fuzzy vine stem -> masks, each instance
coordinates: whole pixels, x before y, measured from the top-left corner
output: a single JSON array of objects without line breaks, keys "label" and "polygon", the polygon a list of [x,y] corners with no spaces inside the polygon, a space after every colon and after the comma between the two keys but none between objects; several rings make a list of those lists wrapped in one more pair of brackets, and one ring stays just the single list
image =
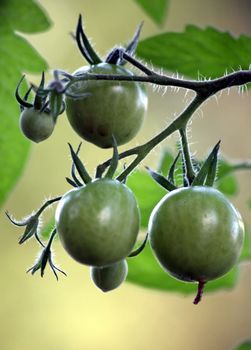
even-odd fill
[{"label": "fuzzy vine stem", "polygon": [[[72,85],[78,81],[95,80],[122,81],[138,82],[142,82],[149,83],[162,86],[170,86],[182,88],[192,90],[198,93],[207,95],[209,97],[220,91],[224,89],[242,85],[246,84],[251,82],[251,70],[242,70],[230,74],[216,79],[204,81],[188,80],[175,78],[153,72],[144,76],[133,75],[129,76],[108,74],[100,74],[88,73],[80,74],[77,76],[70,76],[70,82],[67,83],[65,90],[67,96],[67,91]],[[70,74],[67,74],[68,79],[69,78]]]},{"label": "fuzzy vine stem", "polygon": [[120,154],[120,159],[124,158],[132,154],[137,154],[137,156],[128,166],[117,178],[118,181],[121,181],[131,173],[136,167],[150,152],[153,148],[164,140],[170,135],[176,131],[181,129],[186,126],[188,121],[197,109],[207,98],[197,94],[192,101],[178,117],[166,128],[160,133],[154,137],[146,143],[134,149],[134,153],[126,151]]}]

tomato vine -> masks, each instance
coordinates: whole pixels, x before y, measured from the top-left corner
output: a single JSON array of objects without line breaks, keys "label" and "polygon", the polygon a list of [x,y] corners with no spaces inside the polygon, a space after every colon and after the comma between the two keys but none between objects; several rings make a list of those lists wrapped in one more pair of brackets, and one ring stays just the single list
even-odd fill
[{"label": "tomato vine", "polygon": [[[34,237],[42,247],[42,251],[35,265],[28,270],[33,274],[39,270],[43,276],[48,263],[57,278],[57,271],[64,273],[52,261],[51,246],[57,232],[66,251],[77,261],[91,267],[92,277],[96,285],[103,290],[112,290],[123,282],[127,273],[126,258],[133,258],[141,253],[145,246],[148,238],[148,233],[138,249],[133,250],[138,235],[140,216],[136,200],[133,194],[126,185],[127,178],[150,152],[165,139],[175,132],[179,133],[181,150],[171,165],[167,177],[147,167],[148,172],[156,182],[170,192],[154,209],[149,222],[149,230],[150,243],[157,258],[165,269],[181,280],[198,282],[198,291],[195,300],[196,305],[200,300],[205,283],[226,273],[236,262],[239,256],[243,240],[243,222],[238,213],[224,196],[212,189],[216,178],[220,140],[214,147],[203,163],[196,162],[191,155],[187,135],[187,125],[197,109],[207,100],[222,90],[251,83],[251,70],[238,71],[212,80],[199,81],[174,78],[167,75],[157,73],[134,57],[142,25],[138,27],[132,39],[125,48],[114,47],[104,61],[97,55],[83,29],[81,15],[78,21],[75,38],[80,51],[90,65],[80,69],[71,74],[57,68],[53,73],[54,80],[45,87],[43,73],[39,87],[32,85],[22,99],[19,93],[19,87],[23,79],[19,83],[16,90],[16,96],[21,108],[21,127],[25,136],[36,142],[41,141],[51,135],[57,119],[65,110],[69,121],[75,131],[84,139],[102,148],[113,147],[113,156],[97,166],[94,180],[89,174],[78,155],[80,147],[75,151],[69,143],[72,160],[71,177],[65,179],[74,188],[62,196],[49,200],[37,211],[21,222],[15,220],[6,212],[7,216],[12,223],[18,226],[25,226],[25,231],[19,242],[21,244]],[[194,95],[192,99],[178,116],[161,132],[143,144],[119,153],[117,147],[135,137],[141,125],[147,104],[147,98],[142,83],[181,88],[194,91]],[[56,224],[46,245],[41,241],[38,232],[40,216],[46,208],[59,201],[56,212]],[[179,215],[180,228],[173,219],[173,208],[164,206],[177,195],[190,192],[186,205],[178,203],[174,208]],[[182,268],[179,262],[170,260],[170,241],[174,242],[180,231],[183,235],[175,243],[173,259],[177,260],[180,253],[179,243],[185,237],[184,245],[187,255],[183,252]],[[210,249],[216,249],[211,259],[219,258],[218,270],[202,263],[204,251],[209,257]],[[201,205],[201,217],[195,216],[195,225],[188,223],[188,229],[183,224],[191,214],[190,207]],[[174,174],[179,158],[182,158],[183,184],[181,189],[175,181]],[[131,156],[136,157],[117,175],[118,161]],[[198,255],[194,257],[191,242],[187,243],[190,229],[195,237]],[[145,75],[135,75],[121,66],[129,63]],[[241,168],[251,168],[250,162],[243,162],[233,166],[232,171]],[[222,228],[221,222],[222,217],[231,221],[227,228]],[[35,97],[32,104],[27,101],[31,90],[35,90]],[[213,212],[210,223],[206,217],[209,211]],[[169,232],[166,226],[166,219],[172,223]],[[198,256],[203,269],[197,268]],[[208,195],[211,199],[212,206],[205,199]],[[44,125],[45,135],[40,136]],[[51,126],[45,118],[50,118]],[[22,122],[25,116],[25,128]],[[214,213],[214,204],[218,209]],[[197,198],[199,192],[199,205]]]}]

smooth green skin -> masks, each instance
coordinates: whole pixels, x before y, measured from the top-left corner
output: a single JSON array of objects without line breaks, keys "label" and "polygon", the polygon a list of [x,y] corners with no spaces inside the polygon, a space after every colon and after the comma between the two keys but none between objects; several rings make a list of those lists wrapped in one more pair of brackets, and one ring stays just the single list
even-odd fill
[{"label": "smooth green skin", "polygon": [[[112,136],[113,134],[118,145],[124,144],[131,140],[138,132],[142,125],[148,102],[144,85],[137,82],[129,82],[88,80],[74,83],[69,90],[70,93],[77,94],[89,94],[87,97],[75,99],[66,96],[66,113],[69,121],[72,127],[80,137],[102,148],[108,148],[113,146]],[[85,73],[132,75],[132,73],[124,68],[113,64],[103,63],[100,64],[81,68],[72,74],[77,75]]]},{"label": "smooth green skin", "polygon": [[107,292],[113,290],[117,288],[123,283],[127,276],[128,272],[128,265],[126,260],[123,260],[116,263],[106,267],[91,267],[90,271],[91,277],[96,286],[104,292]]},{"label": "smooth green skin", "polygon": [[53,118],[50,114],[43,112],[41,113],[37,110],[32,107],[25,110],[21,113],[20,120],[20,127],[23,133],[26,137],[32,141],[37,143],[42,141],[46,139],[51,135],[53,131],[55,126],[55,122]]},{"label": "smooth green skin", "polygon": [[65,194],[60,201],[56,210],[56,226],[59,237],[65,249],[74,259],[83,264],[94,266],[106,266],[117,262],[123,259],[129,255],[136,241],[139,229],[140,219],[139,211],[136,200],[131,190],[116,180],[104,179],[100,179],[94,181],[79,189],[72,190]]},{"label": "smooth green skin", "polygon": [[244,225],[239,213],[223,194],[217,190],[210,187],[193,186],[193,187],[177,189],[169,193],[157,204],[152,213],[149,222],[149,238],[152,249],[157,259],[164,269],[172,275],[177,278],[184,281],[208,281],[220,277],[229,271],[237,261],[241,251],[244,235]]}]

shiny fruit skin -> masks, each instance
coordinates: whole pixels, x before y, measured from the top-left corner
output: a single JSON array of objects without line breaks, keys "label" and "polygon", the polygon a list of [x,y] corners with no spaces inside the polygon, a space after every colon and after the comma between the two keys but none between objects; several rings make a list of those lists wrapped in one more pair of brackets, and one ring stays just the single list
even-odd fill
[{"label": "shiny fruit skin", "polygon": [[56,226],[59,237],[65,249],[74,259],[83,264],[91,266],[106,266],[117,262],[125,258],[131,251],[136,241],[139,229],[140,218],[138,206],[132,191],[123,184],[115,180],[105,179],[100,179],[89,183],[84,187],[67,192],[60,201],[56,210]]},{"label": "shiny fruit skin", "polygon": [[[142,125],[148,102],[144,85],[137,82],[132,82],[96,80],[87,80],[74,83],[68,91],[72,94],[88,94],[84,97],[75,99],[70,97],[66,97],[66,113],[69,121],[72,127],[80,137],[102,148],[108,148],[113,146],[112,136],[113,134],[118,145],[124,144],[131,140],[138,132]],[[132,76],[131,72],[120,66],[113,64],[102,63],[95,65],[81,68],[74,73],[75,76],[85,73],[127,75]]]},{"label": "shiny fruit skin", "polygon": [[244,233],[244,225],[239,213],[224,195],[217,190],[210,187],[195,186],[175,190],[169,193],[157,204],[152,213],[149,222],[149,234],[150,244],[157,259],[164,269],[172,275],[177,278],[184,281],[208,281],[220,277],[229,271],[238,260],[242,248]]},{"label": "shiny fruit skin", "polygon": [[123,283],[126,278],[128,271],[128,265],[126,260],[122,260],[114,264],[104,267],[91,267],[91,272],[90,270],[91,277],[96,286],[104,292],[107,292],[113,290],[117,288]]},{"label": "shiny fruit skin", "polygon": [[51,135],[53,131],[55,126],[55,122],[51,114],[45,112],[41,112],[32,107],[26,109],[21,113],[20,120],[20,127],[24,135],[29,139],[37,143],[45,140]]}]

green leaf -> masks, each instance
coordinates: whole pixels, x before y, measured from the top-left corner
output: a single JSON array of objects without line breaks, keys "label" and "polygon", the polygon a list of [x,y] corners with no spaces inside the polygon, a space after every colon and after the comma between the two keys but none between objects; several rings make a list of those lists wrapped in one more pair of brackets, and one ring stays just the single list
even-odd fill
[{"label": "green leaf", "polygon": [[140,209],[141,217],[141,223],[142,227],[147,227],[150,214],[155,206],[160,200],[163,196],[167,194],[167,191],[165,190],[159,185],[155,182],[147,172],[140,171],[136,171],[128,177],[127,182],[127,186],[133,191],[135,195]]},{"label": "green leaf", "polygon": [[237,350],[251,350],[251,340],[249,341],[245,341],[247,342],[243,343],[236,348],[234,349]]},{"label": "green leaf", "polygon": [[39,237],[42,239],[47,239],[49,238],[51,233],[55,226],[55,220],[53,216],[43,227],[43,228],[40,229],[39,233]]},{"label": "green leaf", "polygon": [[[126,281],[142,286],[143,287],[161,290],[171,292],[177,292],[185,294],[192,293],[196,294],[197,288],[196,283],[186,283],[178,280],[172,277],[162,269],[154,257],[149,244],[147,244],[145,248],[137,258],[133,258],[127,259],[129,267],[129,273]],[[238,277],[238,267],[235,267],[228,273],[224,276],[220,278],[213,281],[207,283],[205,288],[205,292],[209,292],[214,291],[218,289],[230,289],[234,287],[237,281]]]},{"label": "green leaf", "polygon": [[166,176],[167,175],[170,168],[172,164],[174,159],[173,155],[171,151],[167,149],[164,149],[161,154],[160,159],[157,170],[157,172],[161,173]]},{"label": "green leaf", "polygon": [[1,81],[0,86],[1,91],[0,98],[0,113],[1,117],[0,130],[0,145],[1,163],[0,202],[0,206],[5,199],[20,175],[22,171],[29,152],[30,144],[21,133],[19,129],[19,106],[15,100],[14,93],[17,84],[20,79],[23,72],[39,73],[47,68],[47,64],[25,39],[15,32],[36,33],[48,29],[50,24],[45,14],[42,10],[35,2],[28,0],[3,0],[0,4],[0,43],[0,58]]},{"label": "green leaf", "polygon": [[251,258],[251,240],[250,233],[248,229],[247,225],[245,225],[245,234],[243,246],[242,252],[239,260],[242,261],[250,260]]},{"label": "green leaf", "polygon": [[151,18],[156,24],[161,25],[163,24],[166,14],[169,2],[169,0],[135,0]]},{"label": "green leaf", "polygon": [[237,194],[239,189],[237,179],[235,175],[233,173],[234,170],[231,164],[225,159],[221,158],[219,161],[218,171],[216,185],[217,189],[226,195],[231,196],[235,195]]},{"label": "green leaf", "polygon": [[229,73],[235,70],[244,69],[248,69],[251,61],[251,38],[247,36],[242,35],[237,38],[226,32],[222,32],[214,28],[209,27],[202,29],[193,25],[188,25],[184,32],[179,33],[171,32],[164,33],[144,40],[139,43],[137,50],[137,55],[154,65],[192,78],[197,79],[199,74],[201,77],[214,78],[221,76],[228,71]]}]

